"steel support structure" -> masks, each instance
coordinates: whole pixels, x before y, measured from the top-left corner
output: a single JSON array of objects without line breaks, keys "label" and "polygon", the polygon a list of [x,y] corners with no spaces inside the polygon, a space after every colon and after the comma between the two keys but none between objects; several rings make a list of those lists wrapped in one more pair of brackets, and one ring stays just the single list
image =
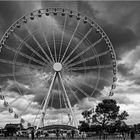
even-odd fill
[{"label": "steel support structure", "polygon": [[62,87],[62,89],[64,93],[65,99],[66,97],[66,101],[68,104],[68,106],[70,110],[70,113],[72,116],[74,124],[75,127],[79,127],[78,126],[77,122],[76,117],[72,109],[72,108],[68,95],[66,91],[66,89],[64,85],[62,77],[60,71],[55,71],[55,72],[52,79],[48,92],[46,97],[45,102],[43,106],[42,113],[41,111],[41,116],[38,124],[37,129],[40,127],[44,126],[44,120],[46,113],[46,112],[48,105],[50,97],[51,92],[56,79],[57,77],[58,79],[58,81]]}]

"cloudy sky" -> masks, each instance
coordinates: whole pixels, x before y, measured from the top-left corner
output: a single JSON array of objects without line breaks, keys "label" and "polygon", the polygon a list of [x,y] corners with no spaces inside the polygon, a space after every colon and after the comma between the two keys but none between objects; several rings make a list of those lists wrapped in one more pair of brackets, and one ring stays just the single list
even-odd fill
[{"label": "cloudy sky", "polygon": [[[4,2],[0,1],[0,39],[8,27],[16,20],[22,16],[33,11],[33,10],[50,7],[63,7],[78,11],[89,17],[94,19],[103,29],[107,34],[111,41],[115,50],[117,56],[118,70],[118,76],[117,87],[114,95],[112,98],[116,99],[122,112],[124,110],[128,111],[129,115],[127,122],[129,124],[140,123],[140,94],[139,96],[140,88],[140,60],[139,62],[140,54],[140,26],[139,28],[140,20],[139,14],[140,10],[140,2],[121,2],[109,1],[99,2],[85,1],[61,2],[53,1],[49,2],[43,1],[33,2],[35,1],[27,2],[8,1]],[[16,76],[16,84],[14,78],[10,76],[4,77],[1,76],[0,86],[4,89],[2,91],[8,101],[14,109],[14,111],[30,121],[34,119],[48,90],[52,78],[51,69],[48,67],[40,71],[40,66],[43,62],[36,56],[32,57],[40,61],[37,69],[25,67],[16,67],[15,71],[21,74]],[[98,90],[95,90],[94,95],[89,98],[85,98],[74,85],[80,86],[76,81],[82,81],[86,83],[89,83],[95,86],[98,71],[88,71],[86,76],[81,72],[65,73],[66,78],[71,79],[66,83],[72,86],[66,86],[67,92],[72,103],[73,108],[77,111],[76,115],[78,119],[81,118],[80,111],[94,107],[95,107],[97,103],[103,99],[108,98],[106,91],[107,91],[110,83],[111,74],[110,73],[110,69],[106,70],[101,70],[101,78],[104,80],[100,80],[98,86]],[[60,105],[57,101],[59,97],[58,91],[60,91],[57,79],[49,104],[52,108],[48,109],[48,120],[56,122],[61,118],[61,112],[65,113],[63,120],[68,119],[66,112],[63,108],[59,110]],[[60,22],[64,22],[64,18],[56,18],[52,17],[42,18],[41,24],[46,33],[47,39],[53,40],[52,39],[49,34],[52,30],[52,23],[55,30],[59,40],[59,35],[62,35],[63,27],[59,26]],[[3,101],[0,101],[0,106],[1,110],[0,117],[2,121],[0,121],[1,126],[8,122],[16,122],[12,115],[3,107]],[[2,49],[0,59],[13,60],[13,56],[12,52],[5,49]],[[0,74],[9,73],[13,70],[10,64],[6,64],[0,63]],[[7,42],[7,46],[15,47],[16,50],[19,42],[13,37]],[[40,27],[36,20],[28,25],[29,30],[33,30]],[[86,85],[81,84],[84,91],[89,95],[94,91]],[[111,59],[107,56],[101,59],[101,63],[105,65],[110,64]],[[88,25],[82,25],[78,28],[84,35],[89,28]],[[21,52],[30,55],[31,51],[23,46]],[[98,35],[92,34],[92,40],[89,36],[89,41],[94,41],[98,39]],[[24,62],[28,62],[24,57],[16,57],[17,61]],[[72,25],[74,30],[77,21],[71,21],[70,20],[66,23]],[[78,96],[79,102],[71,95],[71,89]],[[23,37],[26,34],[22,28],[17,34]],[[30,37],[28,43],[35,46],[32,48],[36,49],[36,45]],[[71,32],[67,32],[65,36],[65,42],[71,36]],[[75,45],[79,41],[78,34],[72,42]],[[93,55],[90,51],[82,57],[92,56]],[[42,34],[38,33],[38,39],[41,43]],[[107,49],[102,49],[96,48],[98,53],[102,51],[104,52]],[[95,61],[90,61],[89,65],[93,64],[97,65]],[[80,47],[84,49],[86,42],[84,42]],[[66,105],[62,99],[62,101],[62,107]],[[100,45],[105,48],[103,41]],[[26,74],[33,74],[29,78]],[[35,61],[30,64],[36,65]],[[21,99],[20,94],[24,94]],[[44,54],[38,53],[44,57]],[[59,41],[57,45],[61,45]],[[52,103],[51,99],[55,100]],[[62,48],[62,54],[64,51]]]}]

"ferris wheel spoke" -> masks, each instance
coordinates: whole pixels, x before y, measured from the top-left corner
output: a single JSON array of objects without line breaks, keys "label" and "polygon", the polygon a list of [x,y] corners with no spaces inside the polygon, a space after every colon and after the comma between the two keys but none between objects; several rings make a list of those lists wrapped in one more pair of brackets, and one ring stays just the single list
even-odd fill
[{"label": "ferris wheel spoke", "polygon": [[[92,77],[91,80],[95,79],[96,81],[96,79],[101,81],[105,81],[109,83],[110,83],[110,80],[106,79],[107,78],[100,77],[100,80],[99,78],[97,79],[96,77]],[[88,84],[85,86],[91,86],[89,87],[94,88],[92,85]],[[81,82],[82,81],[76,80],[77,82]],[[83,84],[85,84],[85,82],[80,83]]]},{"label": "ferris wheel spoke", "polygon": [[[15,72],[14,75],[17,76],[30,75],[34,75],[34,73],[27,73]],[[12,77],[13,75],[13,73],[2,73],[4,74],[0,74],[0,78],[7,77]]]},{"label": "ferris wheel spoke", "polygon": [[[61,94],[62,96],[60,85],[58,80],[58,91],[59,97],[60,107],[60,111],[62,108],[62,101]],[[60,122],[63,123],[63,117],[61,112],[60,117]]]},{"label": "ferris wheel spoke", "polygon": [[90,57],[84,59],[70,64],[70,65],[67,66],[67,68],[80,64],[84,62],[86,62],[90,60],[92,60],[99,57],[103,56],[109,53],[110,51],[108,49],[107,51],[100,53]]},{"label": "ferris wheel spoke", "polygon": [[0,110],[0,114],[1,113],[7,110],[6,108],[1,108]]},{"label": "ferris wheel spoke", "polygon": [[40,113],[43,107],[43,105],[45,101],[47,94],[42,101],[40,106],[33,121],[32,124],[35,124],[37,118],[39,113]]},{"label": "ferris wheel spoke", "polygon": [[[31,85],[31,87],[34,87],[33,84],[32,80],[31,75],[27,75],[28,80],[29,78],[29,82]],[[16,79],[15,75],[15,71],[14,74],[14,78]],[[27,72],[23,71],[24,74],[27,74],[25,73]],[[30,64],[30,61],[27,63]],[[33,73],[35,72],[31,72]],[[32,55],[31,54],[31,56],[32,56]],[[29,68],[29,67],[28,66],[28,68]],[[34,74],[34,75],[35,75],[36,74]]]},{"label": "ferris wheel spoke", "polygon": [[72,109],[72,108],[68,95],[66,91],[66,89],[63,82],[60,72],[58,72],[59,79],[62,86],[63,92],[64,90],[64,94],[66,98],[66,100],[67,102],[71,113],[74,120],[75,126],[77,126],[77,121],[74,113]]},{"label": "ferris wheel spoke", "polygon": [[[24,67],[22,66],[26,67],[30,67],[29,66],[27,63],[20,62],[14,61],[16,62],[8,60],[0,59],[0,62],[3,63],[13,65],[20,66]],[[30,65],[31,68],[36,69],[40,69],[38,70],[43,69],[45,68],[42,66],[30,64]]]},{"label": "ferris wheel spoke", "polygon": [[90,84],[88,84],[85,82],[80,81],[75,79],[77,83],[82,84],[93,89],[95,88]]},{"label": "ferris wheel spoke", "polygon": [[74,84],[71,82],[70,84],[81,92],[84,96],[89,97],[89,95],[83,90],[78,86],[75,84]]},{"label": "ferris wheel spoke", "polygon": [[26,26],[28,32],[32,37],[42,52],[50,62],[50,63],[54,63],[52,61],[45,51],[36,38],[32,32],[31,34],[31,32],[27,25]]},{"label": "ferris wheel spoke", "polygon": [[24,96],[20,95],[17,97],[9,103],[11,105],[15,103],[16,101],[22,97]]},{"label": "ferris wheel spoke", "polygon": [[108,68],[113,68],[113,65],[111,64],[107,65],[102,65],[90,66],[82,67],[78,67],[66,68],[69,69],[68,71],[72,71],[70,70],[75,71],[86,70],[101,69]]},{"label": "ferris wheel spoke", "polygon": [[4,45],[6,49],[7,49],[15,53],[19,54],[25,58],[26,58],[35,62],[41,65],[42,65],[46,64],[36,59],[25,54],[19,51],[15,50],[11,47],[7,45]]},{"label": "ferris wheel spoke", "polygon": [[99,77],[97,78],[93,78],[98,80],[97,81],[95,85],[95,87],[92,87],[94,86],[89,83],[83,82],[80,80],[75,79],[77,83],[81,84],[85,86],[93,89],[93,90],[90,96],[92,97],[94,92],[97,90],[99,91],[99,89],[97,88],[99,81]]},{"label": "ferris wheel spoke", "polygon": [[38,22],[41,30],[41,32],[45,41],[47,47],[50,55],[53,62],[55,62],[54,58],[51,51],[50,46],[46,38],[46,36],[44,30],[42,26],[42,24],[43,23],[39,22],[38,16],[37,18]]},{"label": "ferris wheel spoke", "polygon": [[60,110],[62,108],[62,104],[61,97],[61,93],[59,81],[58,82],[58,91],[60,104]]},{"label": "ferris wheel spoke", "polygon": [[25,46],[29,49],[36,55],[50,66],[50,63],[43,57],[35,50],[26,42],[18,35],[14,33],[15,38],[20,41],[20,42],[25,44]]},{"label": "ferris wheel spoke", "polygon": [[67,102],[65,98],[65,95],[63,93],[62,95],[64,103],[65,106],[67,111],[68,111],[68,107]]},{"label": "ferris wheel spoke", "polygon": [[36,114],[34,120],[33,118],[32,124],[35,125],[35,123],[39,114],[40,114],[41,110],[41,108],[39,108]]},{"label": "ferris wheel spoke", "polygon": [[70,91],[73,95],[74,97],[78,102],[80,105],[80,100],[73,90],[66,81],[68,87]]},{"label": "ferris wheel spoke", "polygon": [[66,15],[65,18],[63,28],[61,41],[60,50],[59,50],[58,63],[60,60],[61,55],[62,45],[63,43],[65,30],[67,18],[68,15]]},{"label": "ferris wheel spoke", "polygon": [[[63,90],[62,91],[61,90],[62,96],[62,98],[66,109],[69,113],[68,108],[68,104],[66,100],[66,98],[64,92],[63,93],[62,92]],[[60,81],[59,83],[59,88],[60,86]]]},{"label": "ferris wheel spoke", "polygon": [[54,28],[53,29],[53,34],[52,32],[53,36],[53,41],[54,51],[55,55],[54,53],[55,62],[57,62],[57,58],[56,49],[55,37]]},{"label": "ferris wheel spoke", "polygon": [[56,74],[58,73],[55,72],[52,79],[51,83],[49,87],[47,96],[45,97],[45,101],[43,106],[42,113],[40,119],[40,121],[37,127],[37,129],[45,116],[47,107],[48,107],[49,99],[50,101],[50,96],[52,89],[53,86],[56,78]]},{"label": "ferris wheel spoke", "polygon": [[33,102],[33,100],[31,100],[28,104],[23,110],[21,114],[19,114],[19,118],[20,117],[26,112]]},{"label": "ferris wheel spoke", "polygon": [[81,52],[74,57],[70,60],[65,63],[65,65],[67,65],[73,61],[80,56],[89,50],[94,47],[102,41],[102,38],[101,38],[94,43],[89,46]]},{"label": "ferris wheel spoke", "polygon": [[41,109],[42,108],[38,109],[38,111],[35,116],[35,117],[32,122],[32,126],[33,124],[34,126],[37,119],[39,113],[40,114]]},{"label": "ferris wheel spoke", "polygon": [[76,52],[76,50],[85,39],[91,32],[93,29],[91,27],[89,30],[80,41],[74,48],[66,58],[63,62],[64,63],[67,61],[74,52],[75,50]]},{"label": "ferris wheel spoke", "polygon": [[[52,97],[51,104],[51,109],[53,107],[54,95],[55,95],[53,91],[52,93]],[[54,85],[54,90],[55,88],[55,83]]]},{"label": "ferris wheel spoke", "polygon": [[60,62],[62,63],[63,60],[65,56],[70,45],[72,41],[77,30],[80,23],[80,20],[79,20],[74,31],[68,44],[66,48],[62,58]]},{"label": "ferris wheel spoke", "polygon": [[[11,108],[12,104],[13,104],[18,100],[22,98],[20,97],[24,98],[23,97],[22,95],[19,96],[14,99],[14,100],[9,103],[8,103]],[[33,101],[32,101],[30,102],[29,103],[25,109],[24,107],[24,112],[23,110],[21,114],[18,114],[18,117],[21,117],[23,115],[23,111],[24,113]]]}]

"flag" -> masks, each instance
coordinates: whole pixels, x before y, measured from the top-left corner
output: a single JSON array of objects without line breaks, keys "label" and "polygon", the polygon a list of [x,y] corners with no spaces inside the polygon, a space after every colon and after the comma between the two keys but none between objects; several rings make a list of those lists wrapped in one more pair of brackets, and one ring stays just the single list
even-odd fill
[{"label": "flag", "polygon": [[25,121],[22,117],[20,121],[21,123],[25,123]]},{"label": "flag", "polygon": [[18,115],[16,114],[14,114],[14,118],[18,118]]},{"label": "flag", "polygon": [[7,107],[8,106],[8,102],[6,101],[4,101],[4,106]]},{"label": "flag", "polygon": [[0,94],[0,99],[3,100],[4,99],[4,95]]},{"label": "flag", "polygon": [[9,108],[9,113],[13,113],[13,108]]},{"label": "flag", "polygon": [[110,90],[109,96],[113,96],[115,94],[111,91]]},{"label": "flag", "polygon": [[31,127],[31,123],[28,123],[27,126],[30,127]]}]

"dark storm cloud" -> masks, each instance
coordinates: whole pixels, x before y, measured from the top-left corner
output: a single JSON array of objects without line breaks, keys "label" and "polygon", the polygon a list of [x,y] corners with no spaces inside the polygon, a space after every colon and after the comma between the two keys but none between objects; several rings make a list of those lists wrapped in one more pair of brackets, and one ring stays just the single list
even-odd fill
[{"label": "dark storm cloud", "polygon": [[138,77],[136,78],[135,79],[135,84],[140,86],[140,78]]},{"label": "dark storm cloud", "polygon": [[4,90],[8,91],[10,95],[11,93],[12,95],[12,91],[13,92],[18,95],[33,95],[34,93],[31,89],[27,88],[26,85],[16,82],[13,81],[15,80],[7,80],[6,82],[5,80]]},{"label": "dark storm cloud", "polygon": [[118,56],[123,53],[127,50],[130,50],[135,48],[138,43],[139,38],[137,36],[130,28],[126,28],[121,26],[111,24],[107,24],[103,26],[103,28],[109,37],[117,53],[117,57]]},{"label": "dark storm cloud", "polygon": [[[140,29],[140,20],[139,16],[140,10],[140,3],[138,2],[113,2],[109,1],[111,2],[89,2],[93,8],[96,12],[95,19],[103,28],[109,37],[115,49],[117,55],[117,59],[123,60],[123,54],[127,52],[133,52],[135,49],[135,53],[134,56],[130,56],[131,58],[127,57],[128,61],[130,60],[130,65],[129,67],[127,63],[119,64],[118,67],[118,71],[124,79],[131,81],[134,81],[134,85],[139,85],[140,82],[138,74],[132,72],[135,68],[135,64],[137,63],[139,59],[135,58],[139,56],[139,50],[137,49],[137,45],[138,47],[140,43],[140,33],[139,35]],[[139,88],[137,91],[134,87],[132,93],[138,93]],[[127,89],[123,92],[127,93]],[[135,59],[134,61],[132,60]],[[128,100],[127,98],[126,101]]]},{"label": "dark storm cloud", "polygon": [[40,104],[40,106],[42,102],[46,94],[47,93],[42,92],[38,92],[38,95],[37,93],[34,99],[34,101]]},{"label": "dark storm cloud", "polygon": [[[82,1],[78,2],[75,2],[69,3],[70,7],[73,5],[72,9],[79,11],[92,18],[96,20],[94,21],[97,21],[105,31],[109,37],[114,47],[117,54],[117,59],[120,59],[120,55],[129,50],[131,50],[135,48],[139,43],[139,31],[138,33],[139,28],[138,24],[140,21],[139,14],[140,8],[139,10],[140,4],[137,2],[110,2],[112,1],[106,2],[89,2]],[[47,5],[47,3],[46,2],[42,2],[43,7],[48,6],[56,5],[58,4],[58,7],[63,7],[61,6],[67,7],[68,3],[66,2],[59,2],[61,3],[55,2],[51,2]],[[126,66],[122,65],[119,67],[120,72],[123,72],[122,68],[123,69],[126,71],[123,74],[129,73],[129,70],[131,70],[124,67]],[[107,61],[109,60],[104,60]]]},{"label": "dark storm cloud", "polygon": [[[56,7],[62,7],[72,9],[80,12],[92,18],[100,24],[103,29],[107,34],[112,42],[114,47],[117,54],[117,59],[123,59],[123,53],[132,51],[139,45],[140,35],[140,20],[139,16],[140,10],[140,2],[115,2],[107,1],[109,2],[77,1],[67,1],[69,2],[63,1],[41,1],[35,2],[29,1],[15,2],[11,2],[0,2],[0,31],[1,29],[0,37],[8,27],[17,19],[27,13],[39,8]],[[126,89],[122,89],[117,91],[114,97],[119,104],[124,104],[126,105],[133,104],[135,103],[125,96],[126,93],[131,95],[132,94],[139,93],[139,88],[135,90],[135,86],[140,86],[140,77],[136,74],[132,73],[134,67],[128,67],[124,64],[118,64],[118,70],[121,74],[121,78],[127,80],[127,82],[134,81],[134,88],[131,82]],[[98,103],[99,100],[109,97],[105,95],[102,99],[102,95],[101,91],[110,84],[112,75],[110,75],[110,69],[108,70],[101,71],[101,76],[102,80],[99,80],[98,89],[94,92],[92,100],[94,102],[88,101],[83,101],[87,99],[81,92],[76,92],[81,101],[82,106],[79,106],[78,110],[89,109],[89,107],[93,107],[94,103]],[[24,75],[23,77],[19,77],[19,84],[23,82],[23,85],[19,85],[19,90],[25,95],[35,95],[34,103],[37,103],[37,108],[41,104],[48,91],[48,87],[43,90],[39,90],[29,89],[25,87],[26,81],[29,85],[29,80],[28,82]],[[51,94],[51,98],[52,100],[52,93],[55,93],[53,103],[53,107],[57,108],[54,112],[54,118],[51,116],[49,116],[51,120],[53,119],[57,119],[58,114],[63,111],[57,110],[60,106],[58,101],[59,97],[57,93],[53,91]],[[0,82],[5,81],[1,84],[7,84],[7,90],[12,93],[13,92],[19,94],[17,87],[13,84],[8,87],[8,83],[5,82],[11,78],[11,77],[4,78]],[[5,73],[12,72],[11,67],[2,65],[0,63],[0,74]],[[77,105],[77,101],[71,93],[70,89],[66,89],[71,102],[72,106]],[[94,90],[83,84],[79,85],[88,95]],[[110,56],[100,58],[102,64],[109,64]],[[2,52],[0,56],[5,55],[8,60],[12,59],[10,54],[6,52]],[[95,85],[94,81],[91,76],[86,83],[87,84]],[[103,48],[102,43],[97,47],[98,52],[105,50]],[[94,42],[97,38],[95,39],[96,34],[92,34],[89,40]],[[139,60],[139,53],[133,55],[138,57],[134,59],[133,64]],[[88,32],[89,27],[87,26],[81,31],[84,33]],[[95,61],[91,61],[87,64],[91,65],[95,64]],[[62,107],[65,107],[63,100],[62,102]],[[49,106],[51,106],[51,101],[50,99]],[[101,45],[102,48],[98,50]],[[27,49],[28,53],[30,56],[30,53]],[[34,46],[32,42],[30,43]],[[81,71],[81,76],[83,73]],[[76,25],[76,21],[74,24]],[[58,46],[60,45],[58,42]],[[35,85],[39,85],[39,83]],[[30,111],[27,113],[31,113]],[[77,89],[74,90],[77,91]]]},{"label": "dark storm cloud", "polygon": [[124,76],[128,76],[132,75],[128,72],[131,70],[133,70],[127,67],[125,66],[127,65],[122,64],[118,64],[118,68],[117,66],[119,72]]},{"label": "dark storm cloud", "polygon": [[[139,21],[138,14],[140,10],[139,9],[139,3],[135,2],[136,3],[130,2],[126,2],[128,3],[122,2],[97,2],[75,1],[69,2],[71,1],[65,2],[66,1],[61,2],[55,1],[41,1],[43,2],[38,2],[36,5],[41,3],[42,8],[53,7],[63,7],[73,9],[79,11],[92,18],[98,21],[106,32],[107,32],[115,48],[118,50],[118,47],[120,47],[125,44],[126,48],[133,48],[137,42],[137,36],[134,31],[130,28],[129,24],[133,24],[131,26],[136,23],[137,24],[136,28],[137,27],[136,31],[140,30],[139,29]],[[3,31],[12,23],[19,17],[35,9],[34,2],[30,2],[27,1],[23,2],[1,2],[0,7],[0,15],[4,21],[3,24]],[[102,9],[106,9],[105,13],[102,12]],[[109,20],[113,21],[112,22],[111,24]],[[120,8],[120,11],[118,11],[118,8]],[[112,12],[109,12],[111,8]],[[116,17],[119,20],[115,20]],[[96,9],[95,5],[96,6],[98,7]],[[103,15],[101,17],[100,13],[101,14]],[[110,20],[109,16],[110,17],[112,18]],[[124,7],[125,11],[123,9]],[[26,6],[26,11],[25,9]]]},{"label": "dark storm cloud", "polygon": [[0,18],[4,19],[3,20],[2,24],[1,22],[2,26],[1,24],[2,28],[1,28],[2,30],[0,31],[4,32],[14,21],[22,15],[19,5],[19,2],[17,1],[12,2],[14,1],[0,1]]},{"label": "dark storm cloud", "polygon": [[24,87],[18,85],[14,85],[8,89],[10,92],[14,92],[20,95],[22,94],[23,95],[33,95],[34,93],[34,92]]},{"label": "dark storm cloud", "polygon": [[118,59],[120,55],[120,54],[124,53],[126,50],[130,50],[136,47],[136,46],[139,42],[139,32],[136,32],[139,30],[139,26],[137,25],[139,22],[140,21],[139,14],[138,14],[140,11],[139,6],[140,8],[140,3],[138,2],[115,2],[110,1],[106,2],[88,2],[90,3],[92,8],[96,11],[95,17],[95,21],[101,25],[111,40],[117,53]]},{"label": "dark storm cloud", "polygon": [[[123,93],[119,94],[118,93],[114,95],[114,99],[118,102],[117,103],[121,104],[126,105],[134,104],[134,101],[133,101],[125,95],[123,95],[121,94]],[[99,97],[101,98],[97,98],[101,101],[105,99],[107,98],[104,96]]]},{"label": "dark storm cloud", "polygon": [[[137,7],[136,10],[135,10],[125,8],[127,11],[125,16],[125,12],[124,12],[122,17],[121,12],[117,13],[118,7],[122,8],[121,3],[116,5],[116,4],[112,2],[108,2],[103,4],[102,3],[103,7],[107,9],[105,14],[110,12],[111,15],[111,10],[116,12],[113,12],[114,16],[108,15],[104,15],[108,17],[105,20],[102,15],[101,17],[100,14],[102,11],[102,9],[96,9],[93,5],[101,4],[97,2],[88,2],[84,1],[74,2],[50,2],[42,1],[41,4],[43,8],[52,7],[63,7],[73,9],[81,12],[90,17],[95,19],[103,28],[111,40],[117,53],[117,55],[118,59],[120,54],[127,50],[131,50],[133,48],[138,44],[139,36],[137,33],[137,31],[132,28],[130,28],[128,23],[131,23],[133,26],[132,20],[136,21],[136,17],[137,19],[137,23],[139,23],[138,19],[136,16],[134,19],[129,17],[135,16],[133,15],[140,10]],[[3,25],[3,30],[4,30],[16,19],[21,16],[30,11],[32,11],[34,3],[35,2],[12,2],[8,3],[4,2],[1,2],[0,7],[0,14],[3,20],[4,20]],[[129,73],[130,69],[126,69],[124,65],[119,65],[118,71],[122,73],[122,75],[126,75]],[[43,99],[45,95],[45,93],[40,93],[42,94],[37,94],[36,98],[35,96],[35,101],[38,101],[40,104]],[[99,87],[98,87],[100,90],[104,88],[104,86],[107,86],[107,82],[103,81],[99,83]],[[101,95],[100,91],[95,91],[95,97]],[[104,74],[103,72],[102,74],[107,80],[109,76],[109,73]],[[92,92],[87,88],[82,87],[87,93]],[[108,59],[102,59],[103,63],[109,61]],[[109,16],[111,16],[113,22],[110,22]],[[92,35],[90,40],[92,40],[93,37],[94,39],[94,35]],[[115,20],[115,16],[119,20],[117,21]],[[15,87],[10,90],[15,91]],[[139,28],[137,25],[137,29],[139,30]],[[57,98],[55,98],[55,101],[57,101]],[[8,8],[10,10],[5,10]],[[28,91],[24,91],[22,92],[26,92]],[[134,7],[136,6],[131,5]],[[87,31],[87,30],[88,29],[84,30]]]},{"label": "dark storm cloud", "polygon": [[[120,59],[120,55],[129,50],[129,51],[135,48],[139,43],[139,32],[140,28],[139,26],[140,20],[139,16],[140,10],[140,3],[138,2],[111,2],[113,1],[105,2],[92,2],[78,1],[80,2],[75,2],[69,3],[70,7],[73,5],[72,9],[79,11],[92,18],[96,20],[94,21],[97,21],[105,31],[109,37],[114,47],[117,54],[117,59]],[[131,69],[126,68],[125,65],[119,65],[118,68],[119,72],[120,72],[124,75],[129,76],[127,75]],[[61,2],[57,4],[59,5],[57,6],[62,6],[67,7],[68,3],[66,2]],[[56,5],[57,2],[54,3],[50,1],[49,6]],[[48,4],[44,2],[43,2],[42,2],[44,7]],[[104,60],[107,61],[109,60]]]},{"label": "dark storm cloud", "polygon": [[135,25],[138,23],[139,19],[139,10],[140,12],[139,6],[140,8],[140,3],[138,1],[132,2],[134,1],[124,1],[126,2],[118,1],[111,1],[107,2],[89,2],[92,6],[97,12],[96,17],[99,19],[104,21],[108,23],[111,23],[115,25],[122,25],[124,27],[128,27],[133,29],[137,27],[138,28],[140,28],[136,26],[132,26]]}]

